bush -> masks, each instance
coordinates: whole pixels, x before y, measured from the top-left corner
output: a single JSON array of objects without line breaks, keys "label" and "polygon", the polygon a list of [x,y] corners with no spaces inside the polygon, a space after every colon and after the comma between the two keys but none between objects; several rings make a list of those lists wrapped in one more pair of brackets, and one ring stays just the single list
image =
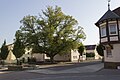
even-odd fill
[{"label": "bush", "polygon": [[102,45],[101,44],[97,45],[97,48],[96,49],[98,53],[100,56],[104,56],[104,48],[106,48]]},{"label": "bush", "polygon": [[95,57],[95,53],[86,53],[86,57]]}]

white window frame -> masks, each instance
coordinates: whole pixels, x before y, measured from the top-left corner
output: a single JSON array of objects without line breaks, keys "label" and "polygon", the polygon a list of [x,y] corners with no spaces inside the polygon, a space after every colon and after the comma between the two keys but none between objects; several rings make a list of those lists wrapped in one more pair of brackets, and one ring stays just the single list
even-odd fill
[{"label": "white window frame", "polygon": [[120,21],[118,22],[119,24],[119,32],[120,30]]},{"label": "white window frame", "polygon": [[[117,24],[114,23],[111,23],[109,24],[109,35],[117,35],[119,33],[117,32]],[[114,29],[115,29],[114,31],[110,29],[113,29],[114,26]],[[111,28],[112,27],[112,28]]]},{"label": "white window frame", "polygon": [[101,37],[107,36],[106,35],[106,26],[105,25],[101,26],[101,30],[100,28],[101,33]]},{"label": "white window frame", "polygon": [[[120,34],[120,29],[119,32]],[[119,36],[120,38],[120,35]]]}]

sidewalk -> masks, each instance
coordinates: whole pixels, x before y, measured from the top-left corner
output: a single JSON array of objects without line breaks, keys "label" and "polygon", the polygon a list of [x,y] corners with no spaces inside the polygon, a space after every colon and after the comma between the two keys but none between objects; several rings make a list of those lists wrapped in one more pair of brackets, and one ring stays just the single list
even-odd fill
[{"label": "sidewalk", "polygon": [[[28,70],[27,72],[41,73],[44,74],[56,74],[69,73],[82,73],[95,72],[101,70],[103,67],[104,66],[103,63],[99,63],[101,64],[89,65],[90,66],[77,67],[69,69],[57,71],[46,69],[42,68],[44,69],[34,70]],[[43,66],[42,65],[42,67],[43,67]],[[46,66],[45,65],[45,67],[46,67]]]}]

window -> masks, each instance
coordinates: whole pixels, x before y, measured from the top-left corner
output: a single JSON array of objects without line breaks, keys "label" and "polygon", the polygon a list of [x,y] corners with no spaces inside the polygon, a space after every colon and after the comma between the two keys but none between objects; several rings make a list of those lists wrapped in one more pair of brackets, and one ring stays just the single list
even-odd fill
[{"label": "window", "polygon": [[76,59],[77,57],[78,56],[73,56],[73,59]]},{"label": "window", "polygon": [[120,30],[120,20],[118,26],[119,24],[119,32]]},{"label": "window", "polygon": [[111,46],[107,46],[106,49],[106,56],[108,57],[112,57],[112,55]]},{"label": "window", "polygon": [[116,35],[117,33],[117,28],[116,24],[109,24],[109,34],[112,35]]},{"label": "window", "polygon": [[[120,29],[119,32],[120,34]],[[119,36],[120,38],[120,35]]]},{"label": "window", "polygon": [[104,26],[102,27],[101,28],[101,37],[102,37],[106,36],[106,27]]}]

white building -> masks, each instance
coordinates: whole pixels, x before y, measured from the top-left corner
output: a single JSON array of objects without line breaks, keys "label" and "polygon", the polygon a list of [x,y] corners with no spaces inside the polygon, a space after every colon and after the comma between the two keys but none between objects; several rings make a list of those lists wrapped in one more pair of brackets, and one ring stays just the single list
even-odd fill
[{"label": "white building", "polygon": [[[57,61],[66,61],[77,62],[79,58],[79,54],[77,50],[71,50],[71,52],[63,55],[60,55],[58,54],[54,56],[54,60]],[[50,59],[49,56],[48,58],[46,54],[35,53],[31,56],[34,56],[38,62],[41,61],[45,61]]]},{"label": "white building", "polygon": [[94,45],[85,45],[85,53],[92,54],[90,53],[94,54],[95,54],[94,60],[95,59],[101,59],[102,57],[97,53],[96,48],[98,46]]},{"label": "white building", "polygon": [[[32,48],[25,48],[25,54],[22,54],[24,55],[20,58],[21,60],[24,59],[24,62],[28,62],[28,59],[35,58],[37,62],[44,62],[48,60],[50,60],[50,56],[49,58],[46,54],[42,53],[32,53]],[[74,62],[78,62],[79,58],[79,54],[80,55],[77,49],[73,49],[75,50],[71,50],[70,53],[67,53],[63,55],[60,55],[58,54],[54,56],[54,60],[57,61],[67,61]],[[84,52],[82,56],[80,56],[80,60],[86,60],[86,53],[95,53],[95,59],[99,59],[100,57],[97,52],[96,49],[96,45],[87,45],[84,47],[86,47]],[[12,54],[11,59],[15,58],[13,59],[15,60],[16,59],[14,55],[15,54]],[[12,45],[7,46],[10,48],[10,47],[14,47],[13,43]],[[10,61],[8,60],[9,58],[8,59],[7,57],[7,61]],[[7,56],[9,57],[11,55]]]},{"label": "white building", "polygon": [[16,58],[12,51],[13,49],[13,44],[9,44],[8,46],[7,44],[9,52],[7,57],[5,61],[7,63],[16,63]]},{"label": "white building", "polygon": [[118,68],[116,67],[120,66],[120,7],[116,9],[111,11],[108,5],[108,11],[99,19],[95,25],[99,28],[100,41],[100,45],[101,43],[104,47],[104,67],[107,68]]}]

